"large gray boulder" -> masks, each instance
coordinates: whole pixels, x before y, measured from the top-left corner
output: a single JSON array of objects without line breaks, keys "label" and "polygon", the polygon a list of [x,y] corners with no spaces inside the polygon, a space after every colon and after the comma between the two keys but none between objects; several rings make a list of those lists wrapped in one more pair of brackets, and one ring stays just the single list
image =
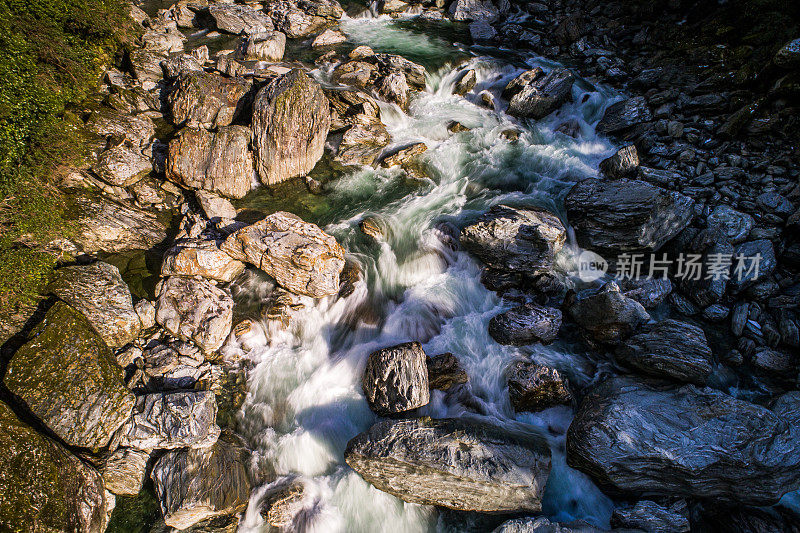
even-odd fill
[{"label": "large gray boulder", "polygon": [[215,133],[200,129],[186,128],[169,143],[166,171],[167,178],[184,187],[209,191],[231,198],[242,198],[250,191],[254,176],[254,162],[249,148],[251,131],[243,126],[234,125],[219,128]]},{"label": "large gray boulder", "polygon": [[244,106],[244,97],[250,90],[252,82],[236,77],[228,78],[215,73],[201,71],[199,72],[188,72],[179,76],[172,91],[168,97],[168,101],[173,120],[175,125],[210,129],[231,124]]},{"label": "large gray boulder", "polygon": [[113,506],[113,497],[107,498],[102,479],[96,471],[60,445],[21,422],[4,402],[0,402],[0,485],[3,489],[0,501],[0,531],[66,531],[78,533],[100,533],[105,531],[108,520],[108,513]]},{"label": "large gray boulder", "polygon": [[429,401],[429,379],[425,353],[418,342],[410,342],[372,352],[368,358],[362,379],[362,388],[371,409],[382,416],[408,411],[426,405]]},{"label": "large gray boulder", "polygon": [[258,92],[254,105],[253,116],[253,142],[256,155],[256,165],[261,181],[269,186],[291,178],[305,175],[311,171],[324,152],[324,145],[330,126],[330,113],[328,100],[318,83],[300,69],[293,70],[277,78]]},{"label": "large gray boulder", "polygon": [[426,71],[424,67],[398,55],[390,54],[372,54],[365,57],[359,57],[353,60],[341,64],[334,69],[332,76],[333,82],[354,86],[361,89],[374,91],[377,96],[386,101],[395,103],[406,111],[413,93],[424,90],[426,86]]},{"label": "large gray boulder", "polygon": [[110,350],[84,317],[78,312],[62,302],[57,302],[47,313],[42,323],[33,331],[31,340],[20,348],[10,360],[3,380],[8,390],[21,399],[34,415],[69,445],[93,449],[106,447],[114,433],[125,422],[135,402],[133,394],[124,386],[123,373]]},{"label": "large gray boulder", "polygon": [[222,31],[238,35],[244,33],[250,35],[257,33],[269,31],[273,29],[273,21],[266,13],[254,9],[248,5],[243,5],[228,3],[212,3],[209,7],[209,13],[214,20],[217,28]]},{"label": "large gray boulder", "polygon": [[640,123],[649,121],[653,118],[645,98],[641,96],[637,96],[611,105],[606,110],[603,117],[596,126],[596,132],[604,134],[618,134]]},{"label": "large gray boulder", "polygon": [[497,426],[463,419],[424,419],[384,420],[352,439],[345,450],[345,461],[366,480],[378,488],[408,502],[446,507],[462,511],[499,512],[540,511],[543,492],[551,468],[550,449],[544,437],[531,434],[513,434]]},{"label": "large gray boulder", "polygon": [[576,323],[583,328],[597,341],[613,344],[617,344],[630,335],[641,325],[649,320],[650,316],[641,304],[634,300],[625,296],[621,293],[617,284],[613,281],[605,284],[599,289],[588,289],[575,297],[564,302],[569,314]]},{"label": "large gray boulder", "polygon": [[178,276],[192,277],[198,276],[225,283],[230,282],[244,271],[245,265],[240,261],[233,259],[218,246],[216,242],[209,240],[188,238],[179,241],[165,253],[161,268],[161,277]]},{"label": "large gray boulder", "polygon": [[183,530],[201,521],[214,517],[239,513],[246,508],[249,500],[251,485],[248,472],[249,460],[247,451],[240,446],[220,439],[212,447],[205,449],[173,450],[162,456],[154,466],[151,475],[156,495],[159,501],[166,525]]},{"label": "large gray boulder", "polygon": [[232,328],[233,300],[228,292],[218,287],[212,281],[174,276],[161,282],[157,288],[159,296],[156,308],[156,322],[171,334],[181,339],[193,341],[206,353],[213,353],[222,346]]},{"label": "large gray boulder", "polygon": [[555,68],[545,75],[528,81],[517,94],[512,97],[509,103],[508,113],[513,116],[537,119],[543,118],[559,108],[571,98],[571,90],[576,77],[572,72],[564,68]]},{"label": "large gray boulder", "polygon": [[244,58],[250,60],[273,62],[282,61],[285,50],[286,42],[286,37],[283,33],[276,31],[268,31],[249,36],[242,45]]},{"label": "large gray boulder", "polygon": [[376,101],[365,92],[352,89],[326,89],[325,93],[329,100],[331,113],[331,132],[335,134],[330,137],[334,152],[334,160],[344,165],[372,165],[385,147],[391,140],[391,136],[380,118],[380,109]]},{"label": "large gray boulder", "polygon": [[239,230],[229,236],[222,246],[223,250],[235,259],[252,264],[274,278],[278,284],[290,291],[316,298],[337,294],[339,288],[339,275],[344,267],[344,251],[334,238],[321,230],[318,226],[304,221],[291,213],[283,212],[276,212],[262,220]]},{"label": "large gray boulder", "polygon": [[665,190],[643,181],[631,180],[602,181],[595,179],[588,179],[580,182],[573,187],[565,199],[568,220],[575,228],[578,243],[583,247],[602,251],[625,252],[650,252],[655,251],[686,227],[694,216],[694,200],[677,192]]},{"label": "large gray boulder", "polygon": [[488,330],[493,339],[501,344],[521,346],[538,342],[549,344],[557,337],[562,319],[562,313],[559,309],[542,306],[534,303],[529,303],[517,307],[493,317],[489,323]]},{"label": "large gray boulder", "polygon": [[220,434],[220,429],[216,424],[217,405],[214,393],[209,391],[182,391],[180,392],[146,394],[138,397],[135,407],[119,433],[119,442],[120,446],[149,451],[156,449],[172,449],[189,447],[207,448],[216,442]]},{"label": "large gray boulder", "polygon": [[571,404],[573,399],[568,382],[556,369],[528,361],[514,361],[506,371],[510,400],[516,412],[528,411],[537,412],[554,406]]},{"label": "large gray boulder", "polygon": [[712,371],[712,353],[702,329],[690,324],[671,319],[667,319],[655,325],[647,331],[634,335],[616,350],[615,356],[618,361],[648,375],[703,385]]},{"label": "large gray boulder", "polygon": [[485,213],[473,224],[464,228],[460,236],[460,242],[466,249],[480,258],[486,265],[499,270],[532,274],[541,271],[550,271],[553,267],[556,254],[561,251],[566,239],[566,231],[559,218],[547,211],[536,208],[517,208],[498,204]]},{"label": "large gray boulder", "polygon": [[716,390],[685,385],[678,388],[662,383],[639,381],[628,378],[613,378],[596,387],[583,400],[567,433],[567,463],[586,473],[606,488],[641,497],[661,495],[711,499],[753,505],[773,505],[785,493],[800,485],[800,429],[795,422],[763,407],[734,398]]},{"label": "large gray boulder", "polygon": [[286,34],[290,38],[306,37],[336,23],[345,12],[336,0],[276,0],[268,3],[266,7],[273,20],[275,28]]},{"label": "large gray boulder", "polygon": [[54,280],[47,288],[58,297],[83,314],[94,329],[108,346],[114,348],[121,347],[136,339],[142,328],[142,323],[134,309],[130,290],[122,278],[117,267],[103,262],[98,261],[89,265],[77,265],[64,267],[56,271]]}]

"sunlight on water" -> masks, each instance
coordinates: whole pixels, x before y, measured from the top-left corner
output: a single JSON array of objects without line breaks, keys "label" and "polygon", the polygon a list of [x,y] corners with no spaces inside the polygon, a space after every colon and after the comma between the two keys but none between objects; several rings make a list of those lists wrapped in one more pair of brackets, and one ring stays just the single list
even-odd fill
[{"label": "sunlight on water", "polygon": [[[397,145],[421,141],[429,147],[423,156],[431,175],[400,198],[394,192],[403,176],[399,169],[361,169],[334,181],[329,196],[333,205],[342,205],[338,219],[324,228],[341,242],[351,257],[361,264],[365,277],[347,299],[303,300],[306,307],[293,313],[289,329],[266,322],[242,341],[241,348],[256,365],[249,378],[248,391],[240,423],[255,452],[253,469],[262,483],[284,476],[302,476],[308,486],[301,521],[302,531],[341,532],[377,531],[416,532],[446,529],[434,508],[405,503],[368,485],[342,462],[347,441],[376,421],[361,393],[360,379],[368,353],[403,341],[419,340],[429,355],[450,351],[458,357],[471,379],[455,400],[436,390],[420,414],[438,417],[466,415],[489,417],[496,423],[549,433],[554,451],[554,467],[545,493],[545,513],[558,519],[583,518],[607,527],[612,505],[585,476],[565,466],[562,441],[572,413],[567,407],[516,415],[510,405],[503,370],[514,358],[531,358],[557,367],[578,383],[587,379],[588,361],[565,344],[518,348],[496,344],[486,332],[489,318],[510,306],[480,284],[480,265],[465,252],[453,251],[442,238],[441,222],[461,227],[497,202],[534,203],[561,213],[563,196],[572,181],[595,174],[598,162],[612,152],[614,146],[594,135],[593,126],[614,96],[583,83],[575,86],[574,102],[540,122],[517,121],[500,110],[494,111],[479,106],[478,92],[491,91],[499,104],[502,87],[522,70],[491,58],[478,56],[462,67],[476,68],[479,84],[464,98],[451,93],[460,72],[451,65],[429,75],[428,90],[413,101],[408,116],[394,105],[382,104],[382,118]],[[352,41],[409,54],[447,55],[452,45],[396,28],[387,18],[346,19],[341,25]],[[357,224],[366,214],[379,218],[388,229],[381,243],[362,236]],[[272,285],[253,275],[237,285],[236,293],[262,300]],[[255,491],[242,530],[263,531],[266,527],[258,512],[265,491]],[[446,131],[449,121],[457,120],[472,130],[452,135]],[[568,120],[576,124],[576,138],[555,131]],[[508,129],[519,130],[519,141],[511,142],[501,134]]]}]

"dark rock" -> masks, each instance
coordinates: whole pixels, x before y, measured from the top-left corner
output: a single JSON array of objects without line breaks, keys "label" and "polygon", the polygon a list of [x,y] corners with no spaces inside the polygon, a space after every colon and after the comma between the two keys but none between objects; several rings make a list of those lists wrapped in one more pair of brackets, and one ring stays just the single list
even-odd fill
[{"label": "dark rock", "polygon": [[596,131],[601,134],[618,134],[640,123],[650,121],[652,117],[649,107],[644,97],[638,96],[613,104],[607,108],[602,118],[596,126]]},{"label": "dark rock", "polygon": [[582,520],[567,522],[552,522],[544,516],[534,517],[519,518],[506,521],[491,533],[605,533],[607,530],[595,527]]},{"label": "dark rock", "polygon": [[495,316],[489,322],[488,330],[493,339],[501,344],[521,346],[538,342],[548,344],[555,340],[561,325],[562,315],[561,311],[557,309],[543,306],[533,303],[529,303],[515,308]]},{"label": "dark rock", "polygon": [[606,488],[640,496],[658,495],[702,498],[756,505],[770,505],[776,503],[788,488],[800,484],[800,454],[798,450],[798,426],[760,406],[736,399],[716,390],[686,385],[679,388],[624,378],[613,378],[597,387],[585,397],[567,433],[567,461],[569,465],[585,472]]},{"label": "dark rock", "polygon": [[754,224],[752,216],[742,213],[724,205],[721,205],[716,207],[712,213],[708,216],[707,221],[709,231],[716,233],[720,233],[726,237],[731,244],[736,244],[745,240],[749,234]]},{"label": "dark rock", "polygon": [[639,158],[635,145],[629,145],[620,149],[612,156],[602,161],[599,166],[600,171],[607,177],[613,179],[617,179],[634,177],[637,173],[639,166]]},{"label": "dark rock", "polygon": [[511,364],[506,372],[510,399],[515,411],[520,412],[526,411],[537,412],[554,406],[571,404],[573,400],[568,381],[555,369],[527,361],[517,361]]},{"label": "dark rock", "polygon": [[362,379],[363,390],[371,409],[380,415],[386,415],[408,411],[426,405],[429,401],[429,379],[425,354],[420,344],[416,342],[410,342],[372,352],[368,358]]},{"label": "dark rock", "polygon": [[735,293],[770,275],[777,266],[777,260],[772,242],[765,239],[747,241],[737,246],[733,258],[733,265],[729,282],[730,290]]},{"label": "dark rock", "polygon": [[569,314],[576,323],[589,332],[595,340],[612,344],[617,344],[630,335],[642,324],[651,318],[642,305],[636,301],[621,294],[618,285],[613,281],[607,283],[597,290],[590,289],[583,292],[571,301],[565,301],[565,306]]},{"label": "dark rock", "polygon": [[571,88],[576,78],[572,72],[563,68],[555,68],[543,77],[538,77],[529,82],[516,94],[512,97],[509,103],[508,113],[513,116],[539,119],[548,115],[560,107],[567,101],[571,99]]},{"label": "dark rock", "polygon": [[490,512],[526,511],[539,512],[544,488],[550,469],[550,451],[545,439],[537,434],[514,434],[493,425],[464,419],[425,419],[384,420],[352,439],[345,450],[345,459],[348,465],[376,487],[409,502],[467,511]]},{"label": "dark rock", "polygon": [[426,362],[429,380],[429,388],[432,390],[436,389],[446,391],[457,385],[467,383],[469,377],[458,360],[452,353],[448,352],[431,357],[426,357]]},{"label": "dark rock", "polygon": [[510,4],[508,0],[456,0],[449,6],[449,12],[453,20],[462,22],[481,21],[492,22],[510,10]]},{"label": "dark rock", "polygon": [[672,283],[668,278],[639,278],[633,279],[629,278],[625,278],[619,281],[619,285],[623,295],[638,302],[646,309],[653,309],[662,303],[673,290]]},{"label": "dark rock", "polygon": [[645,500],[640,501],[631,507],[615,509],[612,515],[611,522],[612,527],[629,528],[655,533],[685,533],[690,531],[689,513],[685,500],[681,499],[668,506]]}]

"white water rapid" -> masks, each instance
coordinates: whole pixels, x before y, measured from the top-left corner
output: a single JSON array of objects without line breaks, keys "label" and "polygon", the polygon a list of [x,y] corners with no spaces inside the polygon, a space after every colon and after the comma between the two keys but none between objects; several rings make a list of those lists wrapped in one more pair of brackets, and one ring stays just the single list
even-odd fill
[{"label": "white water rapid", "polygon": [[[500,91],[526,65],[552,66],[539,58],[518,56],[510,51],[457,48],[443,37],[413,31],[400,22],[382,17],[347,19],[341,25],[352,43],[371,45],[376,51],[398,53],[419,62],[429,59],[428,89],[415,99],[408,114],[388,104],[382,106],[382,118],[397,145],[424,140],[428,147],[424,157],[432,169],[431,178],[412,185],[399,169],[363,169],[343,176],[328,185],[331,214],[321,222],[362,267],[363,277],[354,293],[345,299],[305,300],[306,309],[298,311],[289,331],[268,323],[244,340],[246,355],[255,365],[249,375],[247,398],[240,414],[240,428],[254,451],[253,472],[258,480],[299,476],[308,484],[300,530],[312,532],[405,532],[482,530],[469,519],[438,512],[435,508],[405,503],[370,486],[344,464],[343,453],[347,441],[377,421],[362,395],[360,379],[368,353],[405,341],[421,341],[427,354],[454,353],[469,375],[469,382],[456,398],[434,390],[430,403],[419,414],[434,417],[476,416],[491,419],[495,423],[546,432],[552,444],[554,467],[545,492],[544,513],[559,520],[583,519],[607,528],[613,504],[585,476],[567,467],[563,458],[564,435],[572,414],[569,408],[554,408],[537,414],[513,412],[502,371],[514,358],[528,358],[556,367],[576,383],[586,383],[595,364],[568,342],[519,348],[497,344],[487,334],[488,319],[510,306],[480,284],[480,264],[466,253],[447,247],[447,227],[461,227],[497,203],[536,204],[563,216],[562,199],[571,181],[595,174],[599,161],[613,153],[613,145],[595,135],[593,126],[616,95],[582,81],[573,86],[573,102],[539,122],[521,122],[503,113]],[[254,274],[233,287],[237,297],[258,301],[270,288],[269,282]],[[267,531],[259,510],[266,486],[254,492],[241,531]],[[468,66],[478,72],[478,85],[465,98],[451,93],[460,68]],[[383,221],[388,229],[383,242],[377,243],[362,234],[357,223],[368,215]],[[431,70],[430,63],[446,64],[450,56],[471,54],[468,64]],[[493,92],[499,110],[491,110],[477,105],[481,90]],[[450,135],[446,127],[454,119],[471,130]],[[520,131],[518,142],[508,141],[501,133],[512,128]],[[555,131],[564,123],[570,123],[576,137]]]}]

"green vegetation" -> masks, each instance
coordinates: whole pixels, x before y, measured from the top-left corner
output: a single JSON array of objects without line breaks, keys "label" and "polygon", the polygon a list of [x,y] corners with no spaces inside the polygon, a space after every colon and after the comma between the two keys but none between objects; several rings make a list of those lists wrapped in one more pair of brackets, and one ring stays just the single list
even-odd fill
[{"label": "green vegetation", "polygon": [[85,154],[77,106],[96,93],[100,75],[116,50],[135,35],[124,0],[0,0],[0,342],[4,340],[2,324],[35,302],[58,257],[44,250],[42,245],[69,231],[62,217],[64,207],[62,198],[53,185],[56,174]]}]

